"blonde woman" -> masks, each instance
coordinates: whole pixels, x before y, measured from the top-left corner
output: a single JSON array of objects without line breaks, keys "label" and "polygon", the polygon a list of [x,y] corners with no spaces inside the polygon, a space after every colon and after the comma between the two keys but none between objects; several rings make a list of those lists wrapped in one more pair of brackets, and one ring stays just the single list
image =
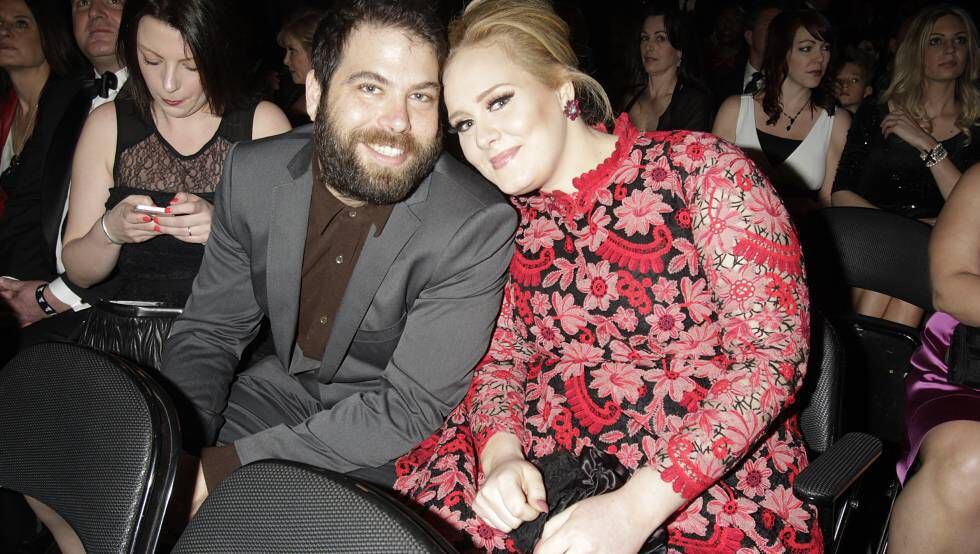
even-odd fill
[{"label": "blonde woman", "polygon": [[[469,393],[439,432],[397,462],[397,488],[463,532],[464,549],[531,550],[539,554],[570,552],[635,552],[665,541],[672,551],[822,551],[815,507],[794,497],[790,482],[808,462],[791,405],[806,368],[808,301],[797,238],[786,211],[769,183],[742,151],[710,134],[684,131],[640,133],[623,114],[610,134],[592,127],[610,111],[602,87],[577,69],[566,26],[544,0],[500,0],[472,3],[450,30],[451,51],[442,75],[449,122],[468,161],[512,200],[521,217],[498,325],[485,361],[477,366]],[[615,475],[601,491],[588,484],[596,471]]]},{"label": "blonde woman", "polygon": [[312,68],[311,55],[314,31],[325,13],[321,10],[305,8],[294,13],[286,19],[277,36],[277,41],[280,47],[285,51],[283,62],[289,72],[292,82],[301,88],[286,109],[287,115],[292,123],[296,125],[309,123],[309,117],[306,112],[305,91],[306,76]]},{"label": "blonde woman", "polygon": [[[897,52],[892,82],[878,103],[866,103],[855,116],[837,172],[832,199],[834,206],[860,206],[881,209],[933,223],[964,170],[980,160],[980,140],[977,136],[980,113],[980,90],[976,84],[980,74],[977,30],[969,15],[959,7],[933,6],[920,11],[911,21],[906,35]],[[855,308],[859,313],[913,326],[917,325],[923,313],[917,307],[878,293],[859,291],[855,294]]]}]

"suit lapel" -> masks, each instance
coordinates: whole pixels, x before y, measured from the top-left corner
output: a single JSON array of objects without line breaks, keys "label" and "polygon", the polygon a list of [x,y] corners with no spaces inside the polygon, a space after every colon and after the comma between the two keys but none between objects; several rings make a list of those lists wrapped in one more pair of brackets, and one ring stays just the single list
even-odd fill
[{"label": "suit lapel", "polygon": [[375,238],[373,228],[363,247],[343,297],[337,317],[323,354],[319,378],[320,382],[330,382],[338,370],[356,332],[360,326],[379,288],[395,259],[416,231],[421,222],[410,207],[417,196],[413,195],[411,199],[396,205],[392,211],[381,235]]},{"label": "suit lapel", "polygon": [[284,367],[289,367],[296,333],[303,258],[307,232],[312,185],[311,157],[312,142],[299,151],[287,167],[294,180],[276,186],[274,191],[267,257],[267,290],[272,331],[277,354]]}]

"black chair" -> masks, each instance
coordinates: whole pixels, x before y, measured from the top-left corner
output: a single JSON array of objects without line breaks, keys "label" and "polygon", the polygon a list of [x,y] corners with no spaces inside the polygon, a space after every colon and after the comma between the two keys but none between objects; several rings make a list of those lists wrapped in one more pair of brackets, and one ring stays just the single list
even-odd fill
[{"label": "black chair", "polygon": [[34,497],[54,510],[75,530],[88,553],[142,553],[155,551],[174,480],[179,452],[180,434],[173,404],[158,382],[146,371],[116,357],[71,344],[44,343],[22,352],[0,371],[0,486]]},{"label": "black chair", "polygon": [[244,552],[288,552],[445,553],[455,552],[449,544],[418,515],[379,489],[344,475],[292,462],[267,460],[250,463],[236,470],[210,494],[177,543],[173,554]]},{"label": "black chair", "polygon": [[864,433],[852,432],[842,436],[842,394],[844,379],[844,353],[839,335],[831,323],[822,317],[816,316],[811,329],[811,346],[808,375],[798,396],[801,400],[800,425],[812,462],[794,481],[795,494],[814,503],[818,509],[827,552],[836,552],[844,545],[845,531],[854,509],[859,505],[860,488],[857,483],[882,453],[882,444],[876,437]]},{"label": "black chair", "polygon": [[847,428],[871,433],[881,438],[892,449],[897,449],[904,439],[904,378],[909,368],[909,357],[919,343],[918,332],[914,328],[852,313],[849,290],[853,287],[879,292],[908,302],[928,312],[932,310],[928,263],[928,245],[931,227],[918,221],[880,210],[861,208],[830,208],[821,211],[805,225],[801,233],[805,241],[813,302],[829,314],[841,333],[848,359],[848,393],[845,403],[849,408]]}]

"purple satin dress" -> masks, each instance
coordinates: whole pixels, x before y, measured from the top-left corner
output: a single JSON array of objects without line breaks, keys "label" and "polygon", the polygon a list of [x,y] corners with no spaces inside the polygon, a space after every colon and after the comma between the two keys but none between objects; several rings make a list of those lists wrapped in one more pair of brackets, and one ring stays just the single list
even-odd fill
[{"label": "purple satin dress", "polygon": [[957,420],[980,421],[980,390],[954,385],[947,382],[947,367],[945,358],[953,333],[958,321],[948,314],[936,312],[928,320],[922,332],[922,344],[913,354],[911,360],[912,368],[906,378],[906,435],[907,441],[905,453],[896,466],[899,479],[904,483],[909,470],[914,463],[923,439],[929,430],[945,422]]}]

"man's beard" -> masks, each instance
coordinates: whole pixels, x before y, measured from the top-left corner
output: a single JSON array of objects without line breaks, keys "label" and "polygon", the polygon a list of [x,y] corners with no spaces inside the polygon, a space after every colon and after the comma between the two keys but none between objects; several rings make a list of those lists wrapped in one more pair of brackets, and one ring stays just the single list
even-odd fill
[{"label": "man's beard", "polygon": [[[321,103],[313,125],[315,153],[321,180],[345,197],[378,205],[394,204],[407,198],[431,171],[441,152],[441,129],[428,144],[420,144],[412,135],[391,133],[376,129],[359,130],[343,134],[336,128],[325,105]],[[402,168],[392,169],[379,167],[368,168],[359,160],[356,150],[358,143],[387,145],[402,150],[408,157]]]}]

